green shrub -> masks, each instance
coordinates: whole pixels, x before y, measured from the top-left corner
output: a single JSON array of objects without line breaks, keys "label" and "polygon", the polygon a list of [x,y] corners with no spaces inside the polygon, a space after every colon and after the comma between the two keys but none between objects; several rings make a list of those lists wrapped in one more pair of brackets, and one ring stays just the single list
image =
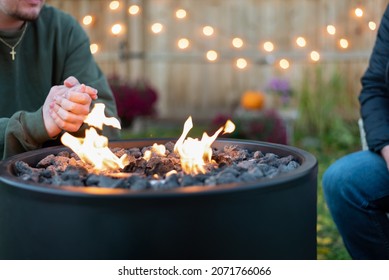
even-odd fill
[{"label": "green shrub", "polygon": [[308,68],[303,80],[298,98],[298,105],[299,117],[295,124],[296,141],[304,141],[304,139],[315,139],[317,144],[322,147],[345,148],[357,145],[359,142],[359,138],[357,122],[359,115],[359,108],[356,101],[350,102],[350,94],[347,90],[345,79],[338,71],[333,72],[328,78],[327,76],[320,65],[313,70]]}]

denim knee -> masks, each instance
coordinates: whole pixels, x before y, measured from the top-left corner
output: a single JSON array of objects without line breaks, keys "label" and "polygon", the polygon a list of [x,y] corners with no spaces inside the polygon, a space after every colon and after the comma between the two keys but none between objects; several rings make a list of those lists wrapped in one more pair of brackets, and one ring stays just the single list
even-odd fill
[{"label": "denim knee", "polygon": [[367,151],[360,151],[345,156],[339,159],[328,168],[323,175],[322,181],[324,197],[328,206],[331,210],[342,207],[346,207],[345,202],[350,206],[353,205],[357,207],[366,207],[370,202],[381,198],[389,194],[389,178],[386,164],[382,157],[375,153]]}]

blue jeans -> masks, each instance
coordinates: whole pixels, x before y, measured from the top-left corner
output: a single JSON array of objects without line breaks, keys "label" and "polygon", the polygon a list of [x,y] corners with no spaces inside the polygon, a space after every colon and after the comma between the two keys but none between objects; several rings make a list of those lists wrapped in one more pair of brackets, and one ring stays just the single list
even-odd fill
[{"label": "blue jeans", "polygon": [[386,213],[389,213],[389,171],[383,158],[379,155],[370,151],[359,151],[343,157],[335,162],[328,168],[323,176],[323,189],[326,202],[337,227],[343,239],[345,245],[350,255],[354,259],[389,259],[389,220]]}]

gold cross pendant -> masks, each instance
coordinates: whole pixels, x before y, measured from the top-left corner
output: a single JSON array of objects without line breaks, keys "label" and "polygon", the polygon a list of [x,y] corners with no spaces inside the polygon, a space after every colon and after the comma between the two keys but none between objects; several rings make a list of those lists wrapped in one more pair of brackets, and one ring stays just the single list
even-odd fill
[{"label": "gold cross pendant", "polygon": [[16,53],[13,47],[12,50],[10,53],[12,57],[12,60],[15,60],[15,57]]}]

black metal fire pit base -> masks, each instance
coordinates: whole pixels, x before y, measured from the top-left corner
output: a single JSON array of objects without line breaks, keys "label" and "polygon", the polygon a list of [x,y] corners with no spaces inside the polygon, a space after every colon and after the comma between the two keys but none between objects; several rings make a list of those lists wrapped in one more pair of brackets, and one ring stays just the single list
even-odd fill
[{"label": "black metal fire pit base", "polygon": [[[16,161],[22,160],[32,165],[51,153],[55,154],[67,148],[61,147],[47,148],[18,155],[0,163],[0,259],[270,259],[316,259],[316,223],[317,161],[311,154],[293,147],[254,141],[232,140],[223,139],[215,142],[213,146],[218,147],[228,144],[236,144],[248,149],[274,153],[281,156],[293,155],[302,165],[294,171],[269,179],[237,185],[224,185],[213,187],[189,187],[163,191],[149,191],[136,192],[128,190],[67,187],[50,187],[24,182],[14,175],[13,166]],[[165,144],[166,140],[147,139],[112,143],[116,147],[140,147],[151,145],[156,142]]]}]

